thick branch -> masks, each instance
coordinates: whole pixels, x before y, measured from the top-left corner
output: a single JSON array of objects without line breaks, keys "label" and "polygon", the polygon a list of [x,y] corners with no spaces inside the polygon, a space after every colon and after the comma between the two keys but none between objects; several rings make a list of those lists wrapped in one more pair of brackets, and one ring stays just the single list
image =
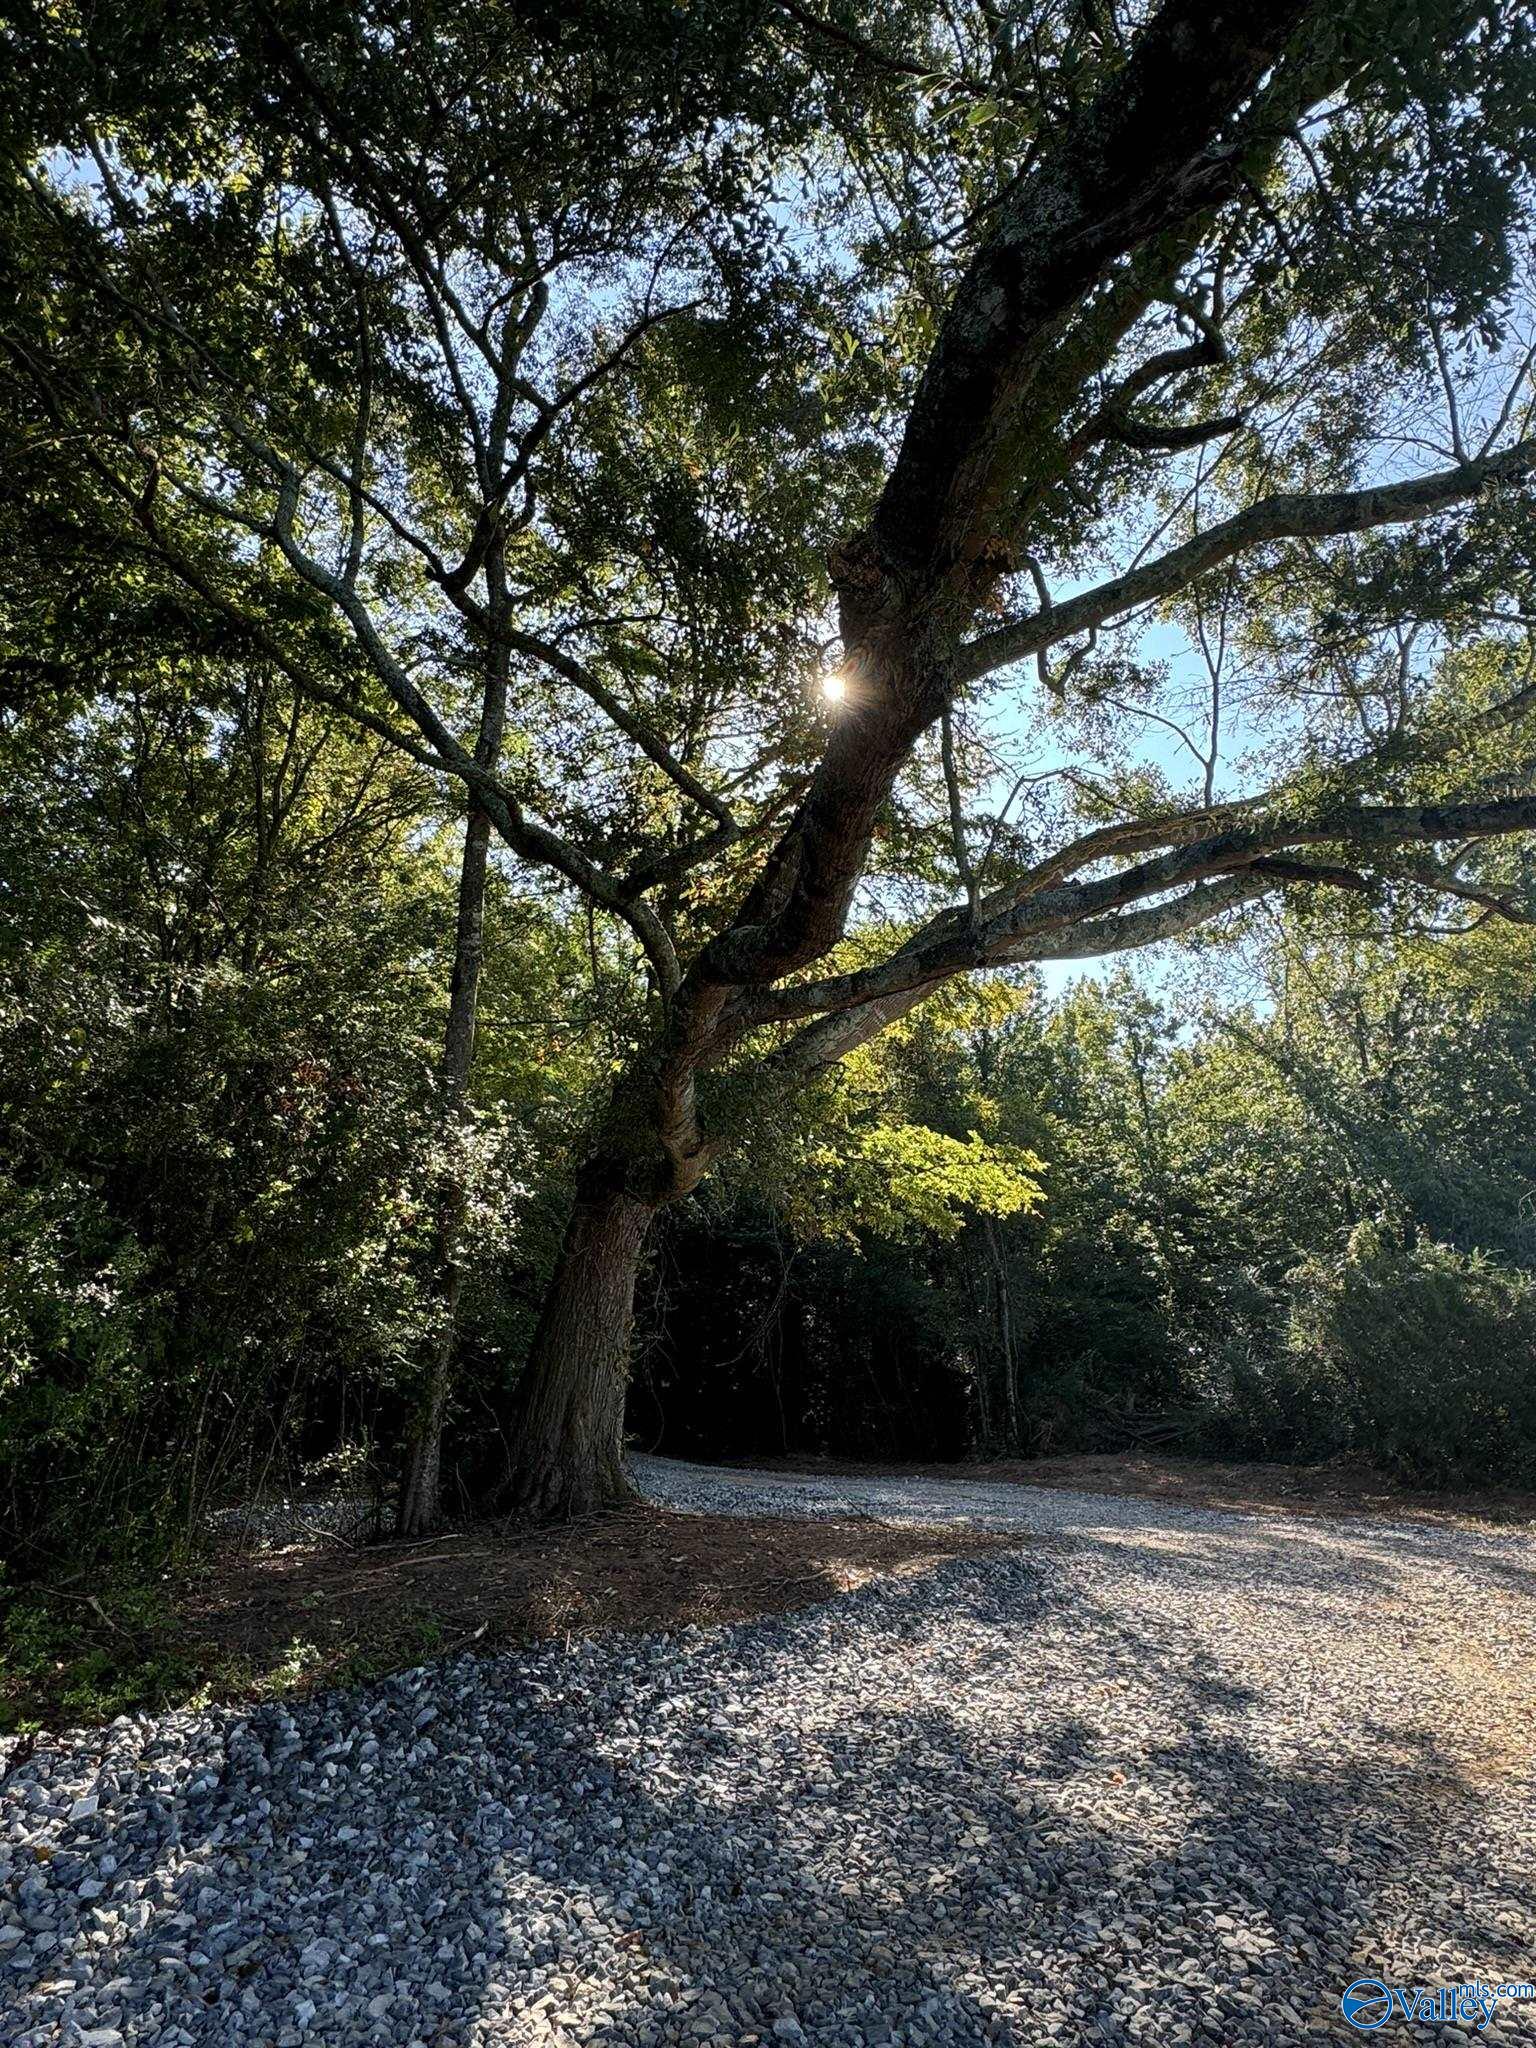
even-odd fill
[{"label": "thick branch", "polygon": [[1062,323],[1109,264],[1236,189],[1240,154],[1224,133],[1280,56],[1307,11],[1307,0],[1250,0],[1239,22],[1216,0],[1168,0],[1137,38],[1126,67],[1074,121],[1010,203],[958,287],[913,406],[902,447],[873,523],[876,554],[906,585],[918,587],[978,558],[994,534],[1009,478],[1002,457],[1025,395]]},{"label": "thick branch", "polygon": [[955,658],[957,680],[969,682],[1039,652],[1041,648],[1108,622],[1147,603],[1171,596],[1232,557],[1275,541],[1294,538],[1331,538],[1425,518],[1478,495],[1491,485],[1516,483],[1536,469],[1536,439],[1527,439],[1498,454],[1405,482],[1348,492],[1315,494],[1279,494],[1262,500],[1159,557],[1097,587],[966,644]]},{"label": "thick branch", "polygon": [[1195,447],[1238,430],[1245,422],[1242,414],[1219,415],[1204,421],[1164,422],[1148,420],[1132,414],[1115,412],[1107,416],[1103,429],[1104,438],[1136,450],[1147,452],[1174,452]]},{"label": "thick branch", "polygon": [[[1025,960],[1091,958],[1144,946],[1182,935],[1280,886],[1280,877],[1246,874],[1199,885],[1167,903],[1124,915],[1093,920],[1045,940],[1018,959]],[[945,977],[937,977],[828,1015],[805,1027],[772,1055],[769,1063],[776,1069],[803,1074],[835,1063],[919,1005]]]},{"label": "thick branch", "polygon": [[[1255,892],[1300,878],[1286,861],[1265,858],[1305,846],[1338,845],[1359,856],[1411,843],[1442,843],[1536,830],[1536,795],[1483,802],[1432,806],[1349,806],[1315,819],[1280,817],[1215,834],[1100,879],[1065,883],[1030,894],[976,923],[948,911],[884,962],[856,972],[768,991],[741,1012],[747,1026],[847,1010],[972,970],[1048,957],[1074,957],[1106,950],[1102,938],[1123,926],[1118,911],[1216,877],[1253,883]],[[1313,867],[1306,878],[1327,881],[1337,877]],[[1148,918],[1148,931],[1168,905],[1158,904]]]}]

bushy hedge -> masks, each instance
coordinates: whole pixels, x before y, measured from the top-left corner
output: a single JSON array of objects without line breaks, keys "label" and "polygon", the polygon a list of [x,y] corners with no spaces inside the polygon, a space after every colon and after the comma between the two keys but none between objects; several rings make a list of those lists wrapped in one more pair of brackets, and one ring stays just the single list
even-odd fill
[{"label": "bushy hedge", "polygon": [[[227,971],[181,976],[171,1016],[158,999],[96,1007],[75,1056],[11,1069],[31,1081],[0,1156],[0,1547],[22,1569],[43,1557],[165,1552],[191,1533],[207,1504],[230,1487],[289,1481],[323,1410],[325,1430],[367,1435],[417,1354],[434,1304],[420,1281],[430,1234],[431,1122],[421,1060],[392,1060],[399,1018],[372,1019],[377,988],[348,994],[319,974],[275,978]],[[33,985],[0,1029],[0,1050],[55,1024],[54,1007],[102,996],[75,976],[69,984]]]},{"label": "bushy hedge", "polygon": [[1232,1359],[1227,1413],[1218,1421],[1235,1447],[1264,1455],[1304,1458],[1348,1454],[1425,1485],[1536,1485],[1536,1278],[1488,1257],[1375,1224],[1358,1226],[1338,1256],[1308,1258],[1289,1276],[1283,1330],[1267,1354],[1249,1347]]}]

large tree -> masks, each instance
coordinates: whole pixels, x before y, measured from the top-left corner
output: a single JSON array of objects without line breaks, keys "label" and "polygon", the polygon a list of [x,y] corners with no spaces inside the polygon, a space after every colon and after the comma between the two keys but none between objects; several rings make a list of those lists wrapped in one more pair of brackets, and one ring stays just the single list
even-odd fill
[{"label": "large tree", "polygon": [[[1529,896],[1508,845],[1533,828],[1527,173],[1536,102],[1529,26],[1514,9],[1437,0],[1410,16],[1381,0],[1164,0],[932,0],[421,7],[384,0],[350,11],[236,0],[220,9],[42,10],[20,36],[7,233],[19,284],[4,336],[17,427],[7,472],[104,577],[154,583],[188,626],[235,643],[461,790],[469,827],[628,939],[636,969],[624,1040],[511,1417],[502,1498],[528,1514],[565,1514],[622,1494],[621,1419],[635,1273],[656,1211],[688,1194],[770,1098],[844,1056],[956,975],[1138,947],[1232,917],[1275,892],[1334,887],[1524,911]],[[1156,730],[1198,763],[1187,782],[1142,744]],[[1032,735],[1048,742],[1037,767],[1004,760]]]}]

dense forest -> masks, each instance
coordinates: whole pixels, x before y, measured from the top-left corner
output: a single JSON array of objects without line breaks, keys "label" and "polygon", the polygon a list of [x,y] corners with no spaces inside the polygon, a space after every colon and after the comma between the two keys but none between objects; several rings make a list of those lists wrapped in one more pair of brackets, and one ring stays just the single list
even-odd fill
[{"label": "dense forest", "polygon": [[1174,0],[1127,35],[1114,10],[899,5],[255,6],[25,10],[5,99],[4,531],[0,575],[0,1541],[10,1573],[190,1548],[220,1506],[295,1490],[365,1493],[403,1534],[478,1513],[557,1518],[623,1497],[622,1441],[709,1458],[800,1452],[908,1460],[1150,1445],[1285,1459],[1362,1458],[1423,1484],[1536,1483],[1536,732],[1528,181],[1536,76],[1529,20],[1494,8],[1253,4],[1240,31]]},{"label": "dense forest", "polygon": [[[6,719],[4,1177],[5,1507],[15,1550],[191,1539],[210,1506],[254,1492],[363,1487],[391,1504],[423,1374],[445,1337],[439,1268],[444,1212],[455,1215],[454,1389],[447,1419],[448,1501],[462,1513],[498,1452],[498,1411],[531,1339],[585,1132],[626,1044],[626,969],[592,926],[506,868],[492,871],[475,1057],[464,1116],[445,1142],[439,1104],[460,829],[433,813],[430,788],[257,674],[208,675],[167,662],[60,729],[17,708]],[[645,1446],[704,1456],[804,1451],[905,1458],[1161,1445],[1297,1459],[1351,1452],[1430,1485],[1536,1479],[1536,936],[1490,919],[1457,933],[1395,933],[1332,900],[1310,915],[1277,915],[1146,975],[1102,974],[1049,994],[1027,970],[922,1007],[751,1134],[737,1158],[657,1235],[642,1280],[629,1430]]]}]

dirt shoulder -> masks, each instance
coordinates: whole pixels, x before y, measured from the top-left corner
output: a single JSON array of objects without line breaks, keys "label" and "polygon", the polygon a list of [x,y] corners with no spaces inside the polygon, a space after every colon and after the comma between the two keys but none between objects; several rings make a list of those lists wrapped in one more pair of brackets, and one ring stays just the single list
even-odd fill
[{"label": "dirt shoulder", "polygon": [[26,1654],[0,1656],[0,1732],[89,1723],[129,1710],[278,1697],[369,1679],[440,1656],[616,1630],[655,1631],[739,1620],[807,1607],[877,1577],[923,1572],[948,1559],[1021,1541],[964,1529],[891,1527],[867,1521],[796,1521],[675,1513],[642,1505],[531,1535],[473,1527],[418,1544],[352,1546],[333,1538],[217,1557],[164,1585],[151,1607],[70,1593],[29,1612]]},{"label": "dirt shoulder", "polygon": [[1279,1510],[1294,1515],[1387,1519],[1461,1528],[1536,1524],[1536,1494],[1495,1488],[1473,1492],[1431,1493],[1402,1486],[1366,1467],[1334,1462],[1317,1466],[1174,1458],[1129,1452],[1045,1457],[1038,1459],[923,1464],[867,1463],[807,1457],[751,1460],[755,1469],[828,1475],[901,1476],[1007,1484],[1143,1497],[1187,1505],[1243,1512]]}]

